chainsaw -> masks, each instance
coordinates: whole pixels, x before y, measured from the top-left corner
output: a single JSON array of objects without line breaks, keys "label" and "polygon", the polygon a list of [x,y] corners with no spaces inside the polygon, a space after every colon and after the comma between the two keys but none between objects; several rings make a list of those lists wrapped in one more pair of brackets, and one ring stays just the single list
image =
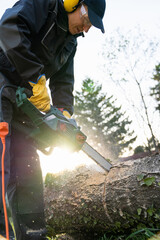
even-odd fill
[{"label": "chainsaw", "polygon": [[22,122],[13,122],[14,127],[20,131],[24,132],[27,137],[33,139],[34,142],[39,150],[48,156],[52,152],[53,148],[57,146],[61,147],[62,146],[66,146],[74,152],[80,151],[81,150],[85,153],[106,171],[109,171],[112,166],[110,162],[108,161],[99,153],[86,142],[87,137],[80,129],[77,125],[75,120],[66,118],[62,113],[62,112],[55,107],[51,105],[50,111],[45,114],[40,111],[28,100],[27,95],[25,88],[18,87],[16,91],[16,101],[18,109],[24,113],[30,121],[28,123],[24,121]]}]

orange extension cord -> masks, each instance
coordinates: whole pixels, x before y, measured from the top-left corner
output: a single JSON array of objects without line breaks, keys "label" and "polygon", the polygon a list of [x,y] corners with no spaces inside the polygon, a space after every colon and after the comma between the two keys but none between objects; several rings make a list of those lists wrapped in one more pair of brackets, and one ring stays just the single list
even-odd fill
[{"label": "orange extension cord", "polygon": [[2,159],[1,158],[2,164],[1,162],[2,166],[2,199],[4,211],[5,222],[6,234],[6,239],[9,240],[9,226],[8,221],[7,210],[5,198],[5,180],[4,171],[5,173],[4,162],[5,150],[6,146],[5,145],[5,138],[9,131],[8,123],[6,122],[0,122],[0,136],[2,143],[3,146]]}]

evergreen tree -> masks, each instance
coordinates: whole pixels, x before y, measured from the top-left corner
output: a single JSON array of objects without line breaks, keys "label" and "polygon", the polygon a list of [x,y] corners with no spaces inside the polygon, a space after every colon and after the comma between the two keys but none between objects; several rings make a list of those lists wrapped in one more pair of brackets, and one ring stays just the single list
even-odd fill
[{"label": "evergreen tree", "polygon": [[155,72],[153,76],[153,79],[157,82],[155,86],[151,88],[151,96],[153,96],[157,102],[157,105],[156,110],[159,110],[160,112],[160,64],[158,64],[155,68]]},{"label": "evergreen tree", "polygon": [[99,151],[107,158],[113,159],[117,159],[119,155],[123,152],[124,149],[129,147],[129,145],[135,141],[136,137],[132,137],[133,133],[129,130],[129,126],[131,122],[125,115],[121,110],[121,106],[116,108],[116,102],[113,98],[113,96],[107,97],[106,94],[102,93],[102,85],[97,85],[89,78],[83,81],[81,92],[76,91],[75,102],[75,118],[80,126],[82,127],[82,131],[86,134],[88,139],[87,141]]}]

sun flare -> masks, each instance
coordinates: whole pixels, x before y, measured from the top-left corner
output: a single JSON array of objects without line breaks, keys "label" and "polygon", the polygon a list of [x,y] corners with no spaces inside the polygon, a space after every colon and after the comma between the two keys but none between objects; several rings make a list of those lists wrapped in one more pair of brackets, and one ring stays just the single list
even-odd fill
[{"label": "sun flare", "polygon": [[41,165],[43,176],[46,176],[47,173],[55,173],[60,172],[64,170],[74,170],[77,166],[84,165],[90,165],[94,164],[93,160],[92,160],[88,157],[82,152],[81,151],[79,152],[71,153],[69,150],[56,147],[51,154],[52,155],[47,156],[43,154],[40,151],[39,153]]}]

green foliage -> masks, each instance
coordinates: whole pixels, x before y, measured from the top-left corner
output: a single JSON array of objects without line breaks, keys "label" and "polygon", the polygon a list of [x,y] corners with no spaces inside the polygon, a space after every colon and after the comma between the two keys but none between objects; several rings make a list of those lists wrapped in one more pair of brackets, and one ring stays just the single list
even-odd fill
[{"label": "green foliage", "polygon": [[140,153],[144,152],[144,147],[140,145],[136,147],[134,151],[134,154]]},{"label": "green foliage", "polygon": [[155,86],[151,88],[151,93],[150,95],[154,97],[157,102],[156,110],[160,111],[160,64],[159,64],[156,66],[155,67],[153,78],[156,82],[156,85]]},{"label": "green foliage", "polygon": [[155,183],[155,179],[156,180],[154,176],[152,177],[147,177],[145,178],[143,174],[139,174],[141,175],[137,175],[137,181],[139,181],[141,186],[143,185],[150,186],[154,183]]},{"label": "green foliage", "polygon": [[137,209],[138,216],[140,216],[141,215],[142,209],[140,208]]},{"label": "green foliage", "polygon": [[155,182],[155,177],[147,177],[149,178],[145,178],[143,181],[145,185],[150,186]]},{"label": "green foliage", "polygon": [[106,157],[108,158],[115,159],[122,153],[124,149],[129,147],[129,145],[135,141],[136,137],[132,137],[134,132],[129,130],[129,126],[131,122],[128,117],[125,117],[125,113],[122,113],[121,106],[117,107],[116,104],[116,100],[113,99],[113,96],[107,97],[106,93],[102,93],[102,86],[94,83],[90,78],[83,80],[82,88],[80,92],[76,91],[75,102],[75,117],[77,121],[88,138],[88,142],[91,144]]},{"label": "green foliage", "polygon": [[140,229],[136,231],[135,231],[129,235],[122,235],[116,236],[110,235],[112,236],[107,236],[107,234],[106,234],[101,238],[98,240],[146,240],[155,235],[156,232],[160,230],[159,229],[149,228],[144,228]]},{"label": "green foliage", "polygon": [[[155,149],[155,148],[152,137],[148,139],[147,140],[147,146],[146,144],[144,148],[145,150],[146,151],[154,151]],[[160,144],[158,139],[157,138],[153,139],[155,140],[155,145],[156,143],[157,148],[160,148]]]},{"label": "green foliage", "polygon": [[[147,144],[144,144],[144,146],[142,145],[137,146],[134,151],[134,154],[146,152],[150,152],[155,150],[155,147],[153,142],[153,138],[152,137],[148,139],[147,140]],[[155,142],[155,146],[156,145],[159,150],[160,148],[160,144],[158,139],[154,137]]]},{"label": "green foliage", "polygon": [[153,236],[154,235],[153,231],[159,231],[156,229],[150,229],[146,228],[144,229],[140,229],[140,230],[133,233],[129,235],[126,239],[126,240],[131,239],[136,239],[134,240],[143,239],[147,239]]},{"label": "green foliage", "polygon": [[139,174],[141,175],[137,175],[137,180],[139,181],[143,180],[144,176],[144,174]]}]

